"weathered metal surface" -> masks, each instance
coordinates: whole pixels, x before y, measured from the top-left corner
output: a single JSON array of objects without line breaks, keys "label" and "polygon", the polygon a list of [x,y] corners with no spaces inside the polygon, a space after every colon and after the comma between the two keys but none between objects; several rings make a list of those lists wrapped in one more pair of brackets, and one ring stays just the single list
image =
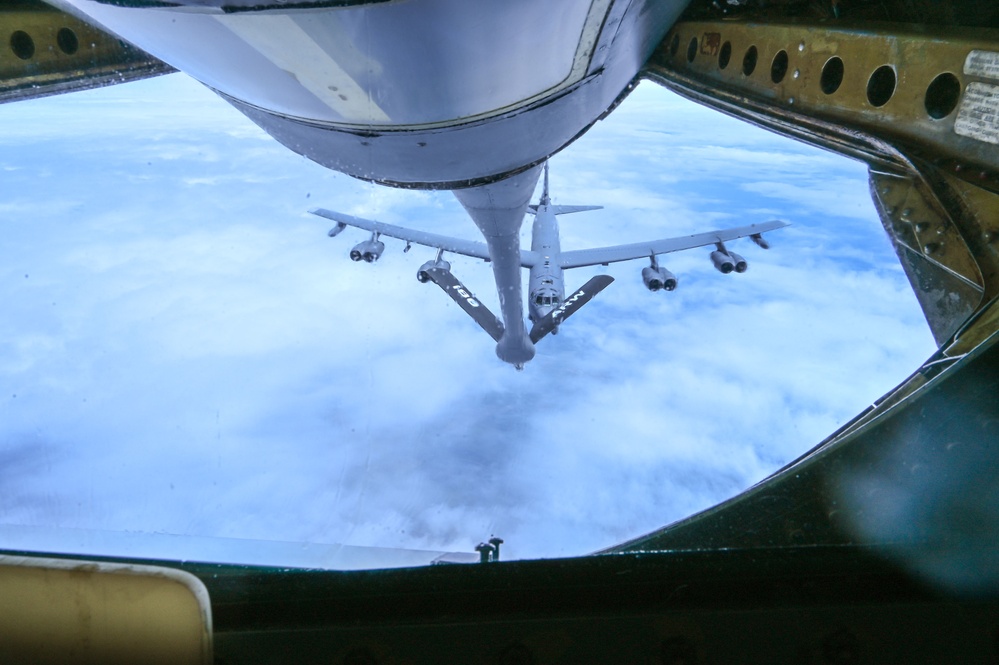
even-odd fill
[{"label": "weathered metal surface", "polygon": [[993,125],[999,115],[999,96],[987,93],[999,80],[999,31],[975,28],[938,28],[868,23],[862,28],[833,21],[765,23],[730,21],[699,21],[677,23],[647,66],[646,76],[696,101],[777,132],[865,161],[872,169],[872,196],[938,343],[944,344],[983,306],[999,295],[999,147],[991,142]]},{"label": "weathered metal surface", "polygon": [[65,13],[39,2],[15,1],[0,5],[0,103],[14,101],[115,84],[170,72],[172,68],[118,39]]},{"label": "weathered metal surface", "polygon": [[931,174],[923,173],[928,178],[933,178],[933,190],[945,204],[955,224],[960,230],[982,273],[986,289],[986,301],[999,296],[999,198],[998,194],[944,169],[933,169]]},{"label": "weathered metal surface", "polygon": [[650,68],[683,73],[715,88],[743,94],[772,104],[776,113],[782,109],[842,124],[893,141],[913,157],[942,161],[953,172],[993,191],[999,190],[999,34],[996,30],[874,24],[855,26],[833,22],[771,24],[731,21],[679,22],[649,64]]},{"label": "weathered metal surface", "polygon": [[961,235],[947,215],[923,196],[916,178],[871,170],[870,177],[872,198],[938,345],[948,340],[977,309],[983,294],[983,280],[977,265]]}]

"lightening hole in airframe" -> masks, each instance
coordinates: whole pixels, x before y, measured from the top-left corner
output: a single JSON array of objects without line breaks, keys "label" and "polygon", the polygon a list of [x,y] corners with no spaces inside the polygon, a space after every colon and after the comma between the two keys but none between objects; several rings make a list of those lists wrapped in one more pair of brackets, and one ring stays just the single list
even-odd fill
[{"label": "lightening hole in airframe", "polygon": [[695,37],[690,40],[687,51],[687,58],[688,62],[693,62],[696,56],[698,45],[698,39]]},{"label": "lightening hole in airframe", "polygon": [[746,52],[743,59],[742,68],[743,73],[746,77],[751,76],[755,69],[758,58],[758,49],[754,46],[750,46]]},{"label": "lightening hole in airframe", "polygon": [[828,60],[823,67],[820,82],[821,89],[826,95],[830,95],[836,92],[841,85],[845,71],[843,61],[838,57],[834,56]]},{"label": "lightening hole in airframe", "polygon": [[29,34],[23,31],[16,31],[11,35],[10,42],[10,47],[13,52],[19,59],[28,60],[32,58],[35,52],[35,46],[33,40]]},{"label": "lightening hole in airframe", "polygon": [[718,61],[719,69],[724,70],[728,65],[731,59],[732,47],[730,42],[726,41],[722,46],[719,53],[719,57]]},{"label": "lightening hole in airframe", "polygon": [[931,82],[926,91],[924,103],[927,112],[931,118],[936,119],[946,118],[956,107],[961,93],[961,83],[953,73],[944,73],[939,75]]},{"label": "lightening hole in airframe", "polygon": [[788,70],[789,61],[787,52],[781,49],[775,56],[772,62],[770,75],[773,83],[778,84],[782,82]]},{"label": "lightening hole in airframe", "polygon": [[894,69],[888,65],[883,65],[874,71],[869,78],[867,89],[867,97],[870,104],[875,107],[880,107],[886,104],[892,97],[896,87],[897,79]]},{"label": "lightening hole in airframe", "polygon": [[78,51],[79,45],[78,39],[74,31],[64,27],[57,32],[57,45],[62,52],[67,55],[73,55]]}]

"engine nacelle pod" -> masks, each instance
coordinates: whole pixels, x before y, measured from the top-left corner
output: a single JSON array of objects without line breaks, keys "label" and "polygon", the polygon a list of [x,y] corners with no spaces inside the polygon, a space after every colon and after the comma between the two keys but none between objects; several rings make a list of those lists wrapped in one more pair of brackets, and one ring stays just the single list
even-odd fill
[{"label": "engine nacelle pod", "polygon": [[730,253],[730,256],[734,264],[734,271],[737,273],[743,273],[747,271],[748,267],[748,263],[741,255],[734,253]]},{"label": "engine nacelle pod", "polygon": [[724,274],[728,274],[734,271],[736,267],[732,256],[726,253],[717,250],[710,253],[710,257],[716,269]]},{"label": "engine nacelle pod", "polygon": [[384,243],[376,240],[369,240],[357,244],[350,252],[350,258],[354,261],[359,261],[363,260],[369,263],[376,261],[381,255],[384,250]]},{"label": "engine nacelle pod", "polygon": [[365,261],[370,263],[376,261],[381,255],[384,250],[384,243],[380,241],[369,241],[369,246],[368,250],[364,252],[363,258]]},{"label": "engine nacelle pod", "polygon": [[664,268],[655,268],[648,266],[642,269],[642,278],[645,285],[649,290],[655,292],[661,290],[671,291],[675,289],[677,285],[677,279],[671,272]]},{"label": "engine nacelle pod", "polygon": [[427,261],[421,266],[417,273],[418,282],[425,283],[429,282],[431,278],[427,271],[435,268],[442,269],[450,272],[451,266],[448,261],[441,260],[439,261]]}]

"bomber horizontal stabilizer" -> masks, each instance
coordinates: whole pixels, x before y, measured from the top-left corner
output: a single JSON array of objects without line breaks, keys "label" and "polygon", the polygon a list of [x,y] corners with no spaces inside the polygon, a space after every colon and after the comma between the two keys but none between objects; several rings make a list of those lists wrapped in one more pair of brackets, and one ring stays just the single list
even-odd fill
[{"label": "bomber horizontal stabilizer", "polygon": [[[603,209],[603,206],[587,206],[565,205],[550,205],[548,207],[551,212],[556,215],[561,215],[582,212],[599,210]],[[535,214],[537,213],[539,206],[534,204],[528,205],[528,212]]]},{"label": "bomber horizontal stabilizer", "polygon": [[486,306],[476,299],[466,287],[458,281],[451,272],[442,268],[433,267],[425,271],[432,281],[436,284],[446,293],[498,343],[504,332],[504,327],[502,323]]},{"label": "bomber horizontal stabilizer", "polygon": [[578,290],[566,299],[561,305],[550,312],[533,326],[529,334],[531,341],[536,343],[553,330],[570,316],[577,311],[598,293],[614,281],[614,278],[608,275],[597,275],[591,279]]}]

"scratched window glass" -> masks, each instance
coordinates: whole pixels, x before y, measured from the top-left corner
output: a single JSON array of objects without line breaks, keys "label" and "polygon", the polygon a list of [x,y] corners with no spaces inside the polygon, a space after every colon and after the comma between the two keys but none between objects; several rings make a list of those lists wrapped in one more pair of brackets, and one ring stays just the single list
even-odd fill
[{"label": "scratched window glass", "polygon": [[[503,559],[583,555],[645,533],[733,496],[808,449],[899,382],[934,350],[933,342],[869,199],[865,166],[764,132],[643,83],[609,116],[549,161],[547,195],[541,174],[529,198],[533,205],[602,207],[557,215],[557,226],[535,229],[540,212],[526,214],[519,237],[525,251],[541,238],[566,253],[780,220],[791,225],[766,234],[769,251],[742,237],[726,244],[749,264],[746,272],[715,270],[707,247],[544,275],[532,295],[526,267],[520,302],[527,330],[590,283],[600,291],[537,341],[533,358],[517,364],[501,360],[489,326],[468,315],[469,299],[499,317],[503,308],[492,265],[481,258],[426,247],[349,226],[330,238],[335,221],[308,212],[315,208],[481,244],[482,235],[452,193],[390,188],[353,179],[293,154],[208,90],[182,74],[0,107],[0,528],[7,544],[54,550],[347,567],[426,563],[451,551],[475,558],[476,544],[501,537]],[[351,249],[372,241],[385,243],[377,260],[350,261]],[[448,297],[446,275],[468,295]]]}]

